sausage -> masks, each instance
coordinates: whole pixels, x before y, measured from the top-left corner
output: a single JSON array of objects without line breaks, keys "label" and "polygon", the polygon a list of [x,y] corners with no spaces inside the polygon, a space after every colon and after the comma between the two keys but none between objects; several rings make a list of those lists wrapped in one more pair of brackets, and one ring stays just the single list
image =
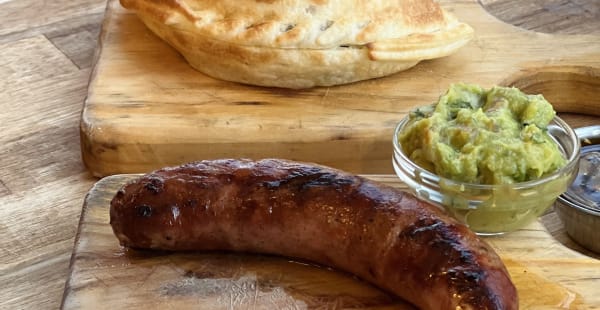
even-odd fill
[{"label": "sausage", "polygon": [[223,159],[197,162],[152,172],[122,187],[111,201],[110,223],[117,238],[124,247],[169,250],[223,250],[274,254],[311,261],[351,273],[424,309],[518,309],[517,292],[504,265],[492,248],[466,227],[447,215],[442,210],[403,191],[328,167],[276,159],[252,160]]}]

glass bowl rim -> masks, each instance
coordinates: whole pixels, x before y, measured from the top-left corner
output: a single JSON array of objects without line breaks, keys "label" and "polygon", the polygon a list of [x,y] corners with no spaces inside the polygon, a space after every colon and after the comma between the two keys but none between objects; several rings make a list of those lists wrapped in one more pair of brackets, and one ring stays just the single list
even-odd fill
[{"label": "glass bowl rim", "polygon": [[421,167],[408,158],[404,153],[398,141],[398,137],[400,130],[410,121],[410,114],[408,114],[396,125],[392,139],[395,154],[400,156],[402,160],[406,163],[421,176],[439,183],[461,185],[472,189],[483,190],[492,190],[500,188],[505,188],[509,187],[518,190],[524,190],[538,186],[559,178],[566,173],[572,171],[577,163],[580,156],[580,140],[573,128],[558,116],[555,115],[552,120],[562,129],[565,130],[572,143],[574,146],[573,151],[567,159],[567,164],[556,171],[539,179],[523,182],[504,184],[483,184],[458,181],[443,177],[429,171]]}]

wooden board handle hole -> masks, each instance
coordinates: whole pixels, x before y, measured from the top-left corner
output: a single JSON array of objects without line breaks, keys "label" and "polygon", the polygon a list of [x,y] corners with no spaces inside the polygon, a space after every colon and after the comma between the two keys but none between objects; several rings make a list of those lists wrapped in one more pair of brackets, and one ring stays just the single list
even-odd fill
[{"label": "wooden board handle hole", "polygon": [[552,103],[556,111],[566,113],[573,113],[589,115],[600,116],[600,68],[596,68],[581,66],[558,66],[554,67],[534,68],[522,70],[499,84],[506,86],[514,86],[529,94],[542,94],[548,101]]}]

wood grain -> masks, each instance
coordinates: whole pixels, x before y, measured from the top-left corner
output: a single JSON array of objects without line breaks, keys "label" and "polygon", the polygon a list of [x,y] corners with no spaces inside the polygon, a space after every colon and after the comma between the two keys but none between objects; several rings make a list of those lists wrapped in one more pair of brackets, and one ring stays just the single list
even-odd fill
[{"label": "wood grain", "polygon": [[516,28],[501,22],[488,14],[473,0],[441,2],[476,30],[476,38],[456,54],[441,59],[426,61],[407,71],[383,78],[334,87],[292,90],[248,86],[214,79],[193,70],[178,53],[150,32],[133,13],[122,8],[116,0],[111,0],[103,33],[102,45],[82,117],[81,131],[83,161],[93,174],[101,176],[119,173],[145,172],[166,165],[175,165],[192,160],[226,157],[246,157],[253,158],[278,157],[319,163],[357,173],[391,173],[392,135],[395,126],[412,108],[434,102],[452,82],[478,83],[487,87],[495,84],[522,85],[524,89],[549,96],[559,111],[600,115],[597,89],[600,83],[600,35],[544,35]]},{"label": "wood grain", "polygon": [[[136,177],[135,175],[120,175],[104,178],[93,187],[85,202],[72,261],[71,272],[65,291],[63,309],[97,308],[99,305],[124,309],[198,308],[203,309],[339,309],[351,308],[370,309],[412,309],[397,299],[365,283],[338,271],[321,268],[306,262],[300,262],[280,257],[229,253],[174,253],[130,250],[120,247],[108,222],[109,203],[119,187]],[[521,309],[571,309],[596,308],[600,303],[596,290],[600,283],[600,261],[581,255],[559,245],[538,222],[522,230],[504,236],[487,239],[502,257],[518,290]],[[371,179],[400,188],[406,188],[395,176],[371,176]]]},{"label": "wood grain", "polygon": [[486,10],[503,21],[530,30],[548,33],[575,34],[586,34],[593,33],[600,34],[600,1],[572,0],[530,0],[526,1],[518,0],[478,0],[486,9]]},{"label": "wood grain", "polygon": [[25,37],[30,36],[26,33],[35,33],[41,30],[42,34],[57,28],[57,24],[65,23],[74,19],[81,20],[87,19],[91,15],[97,14],[102,12],[105,6],[105,1],[92,0],[68,1],[47,1],[25,0],[14,0],[0,2],[1,15],[3,23],[0,29],[0,36]]},{"label": "wood grain", "polygon": [[[85,60],[95,48],[96,41],[92,32],[99,33],[99,22],[105,5],[104,1],[82,1],[77,3],[62,1],[5,1],[0,4],[0,101],[0,234],[4,237],[0,241],[0,292],[2,309],[56,309],[60,303],[84,195],[95,180],[86,171],[80,159],[78,123],[91,69],[91,59]],[[89,39],[70,39],[69,32],[78,33],[83,29],[91,31]]]},{"label": "wood grain", "polygon": [[[65,281],[69,276],[69,261],[84,196],[96,180],[87,173],[80,159],[78,124],[96,44],[96,35],[100,30],[106,4],[105,0],[68,1],[0,0],[0,234],[4,237],[0,244],[0,309],[56,309],[60,306]],[[555,214],[551,213],[541,219],[557,239],[580,251],[565,234]],[[529,2],[551,2],[538,0],[526,1],[513,0],[514,5],[506,9],[508,15],[528,15]],[[566,118],[574,127],[600,123],[600,118],[570,115]],[[571,18],[567,20],[578,33],[587,33],[589,28],[580,18]],[[551,11],[555,15],[568,14],[569,6],[560,4]],[[542,21],[546,15],[532,11],[531,19]],[[586,0],[587,4],[598,5],[598,0]],[[541,27],[536,31],[551,32],[548,28]]]}]

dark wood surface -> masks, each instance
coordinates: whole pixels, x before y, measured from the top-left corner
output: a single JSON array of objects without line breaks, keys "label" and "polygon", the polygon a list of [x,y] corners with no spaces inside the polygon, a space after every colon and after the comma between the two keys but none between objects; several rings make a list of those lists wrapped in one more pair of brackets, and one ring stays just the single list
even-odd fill
[{"label": "dark wood surface", "polygon": [[600,1],[588,0],[479,0],[480,3],[493,15],[505,22],[526,29],[546,33],[577,34],[581,34],[600,33]]},{"label": "dark wood surface", "polygon": [[[85,195],[97,180],[88,174],[81,162],[79,144],[79,118],[92,66],[92,61],[106,4],[104,0],[56,1],[22,0],[0,0],[0,233],[3,237],[0,243],[0,309],[55,309],[59,307],[68,273],[69,262]],[[556,1],[482,1],[500,19],[511,21],[517,25],[543,32],[583,33],[600,32],[600,0]],[[542,220],[558,239],[574,247],[573,243],[565,236],[559,221],[552,213]],[[570,123],[580,125],[600,123],[599,118],[576,116],[566,118]]]}]

